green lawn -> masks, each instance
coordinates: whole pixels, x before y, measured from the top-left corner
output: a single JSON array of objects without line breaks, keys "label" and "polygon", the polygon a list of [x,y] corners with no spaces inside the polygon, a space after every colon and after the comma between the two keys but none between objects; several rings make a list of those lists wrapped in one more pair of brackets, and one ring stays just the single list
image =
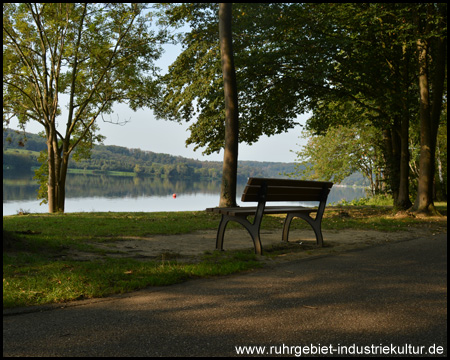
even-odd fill
[{"label": "green lawn", "polygon": [[[3,217],[3,308],[42,304],[98,297],[127,292],[151,286],[168,285],[184,281],[191,278],[223,275],[251,269],[263,266],[263,262],[250,251],[211,252],[198,258],[179,260],[143,260],[132,258],[112,258],[94,244],[101,242],[113,242],[125,236],[142,237],[159,234],[173,235],[208,229],[216,229],[220,219],[218,215],[205,212],[164,212],[158,213],[91,213],[14,215]],[[433,218],[421,219],[391,216],[389,207],[333,207],[326,210],[322,229],[367,229],[383,231],[398,231],[417,226],[433,226],[446,227],[446,219]],[[262,229],[281,229],[283,218],[278,216],[266,216],[263,221]],[[76,260],[67,255],[72,250],[94,253],[95,259],[88,261]],[[292,229],[309,227],[303,220],[293,221]],[[446,215],[446,204],[441,204],[438,209]],[[230,228],[240,225],[231,223]]]}]

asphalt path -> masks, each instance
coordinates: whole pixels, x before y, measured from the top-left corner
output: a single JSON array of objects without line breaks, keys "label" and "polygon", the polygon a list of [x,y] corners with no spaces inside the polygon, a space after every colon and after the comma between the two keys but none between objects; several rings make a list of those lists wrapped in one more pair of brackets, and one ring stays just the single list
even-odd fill
[{"label": "asphalt path", "polygon": [[61,308],[61,306],[4,312],[3,323],[3,356],[235,356],[252,355],[317,356],[369,356],[447,356],[447,234],[424,237],[318,258],[297,260],[239,275],[189,281],[182,284],[148,289],[126,295],[91,301],[80,301]]}]

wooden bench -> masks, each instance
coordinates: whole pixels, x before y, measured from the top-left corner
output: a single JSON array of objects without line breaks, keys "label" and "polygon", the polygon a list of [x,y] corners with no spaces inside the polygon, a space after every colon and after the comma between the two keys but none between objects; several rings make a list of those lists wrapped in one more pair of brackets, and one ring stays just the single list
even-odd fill
[{"label": "wooden bench", "polygon": [[[288,242],[289,229],[293,218],[298,217],[304,219],[311,226],[315,233],[317,244],[323,247],[323,238],[321,230],[321,223],[328,195],[333,183],[329,182],[309,181],[284,179],[250,178],[249,179],[242,195],[242,202],[259,202],[256,207],[219,207],[205,209],[208,211],[221,214],[222,216],[218,229],[216,241],[216,250],[223,250],[223,243],[225,230],[229,221],[235,221],[241,224],[247,229],[253,240],[256,254],[262,254],[262,247],[260,237],[260,226],[264,214],[287,214],[284,222],[282,236],[282,241]],[[266,202],[275,201],[289,202],[294,201],[298,202],[311,201],[319,202],[318,208],[298,206],[266,206]],[[254,215],[253,223],[246,218],[251,215]],[[312,213],[317,213],[313,219],[310,215]]]}]

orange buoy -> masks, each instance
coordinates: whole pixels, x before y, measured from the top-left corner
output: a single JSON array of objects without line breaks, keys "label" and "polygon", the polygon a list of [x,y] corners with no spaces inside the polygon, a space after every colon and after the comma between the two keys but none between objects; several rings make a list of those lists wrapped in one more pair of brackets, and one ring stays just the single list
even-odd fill
[{"label": "orange buoy", "polygon": [[172,195],[174,199],[177,197],[176,193],[175,193]]}]

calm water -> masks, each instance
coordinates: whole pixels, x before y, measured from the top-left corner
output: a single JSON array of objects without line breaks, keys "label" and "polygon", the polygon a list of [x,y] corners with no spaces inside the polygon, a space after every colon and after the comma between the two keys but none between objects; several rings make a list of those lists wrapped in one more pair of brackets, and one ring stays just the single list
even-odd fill
[{"label": "calm water", "polygon": [[[81,175],[69,174],[66,187],[66,199],[65,208],[66,212],[119,212],[123,211],[128,212],[187,211],[200,210],[219,205],[220,181],[194,181],[165,179],[121,177],[102,175]],[[33,174],[13,176],[4,172],[3,183],[3,215],[13,215],[20,211],[35,213],[44,213],[48,211],[47,205],[39,205],[40,201],[36,197],[38,187],[32,178]],[[333,186],[328,199],[328,203],[337,202],[343,199],[348,201],[366,196],[363,188],[347,188]],[[238,184],[238,204],[245,184]],[[173,194],[178,195],[173,199]]]}]

